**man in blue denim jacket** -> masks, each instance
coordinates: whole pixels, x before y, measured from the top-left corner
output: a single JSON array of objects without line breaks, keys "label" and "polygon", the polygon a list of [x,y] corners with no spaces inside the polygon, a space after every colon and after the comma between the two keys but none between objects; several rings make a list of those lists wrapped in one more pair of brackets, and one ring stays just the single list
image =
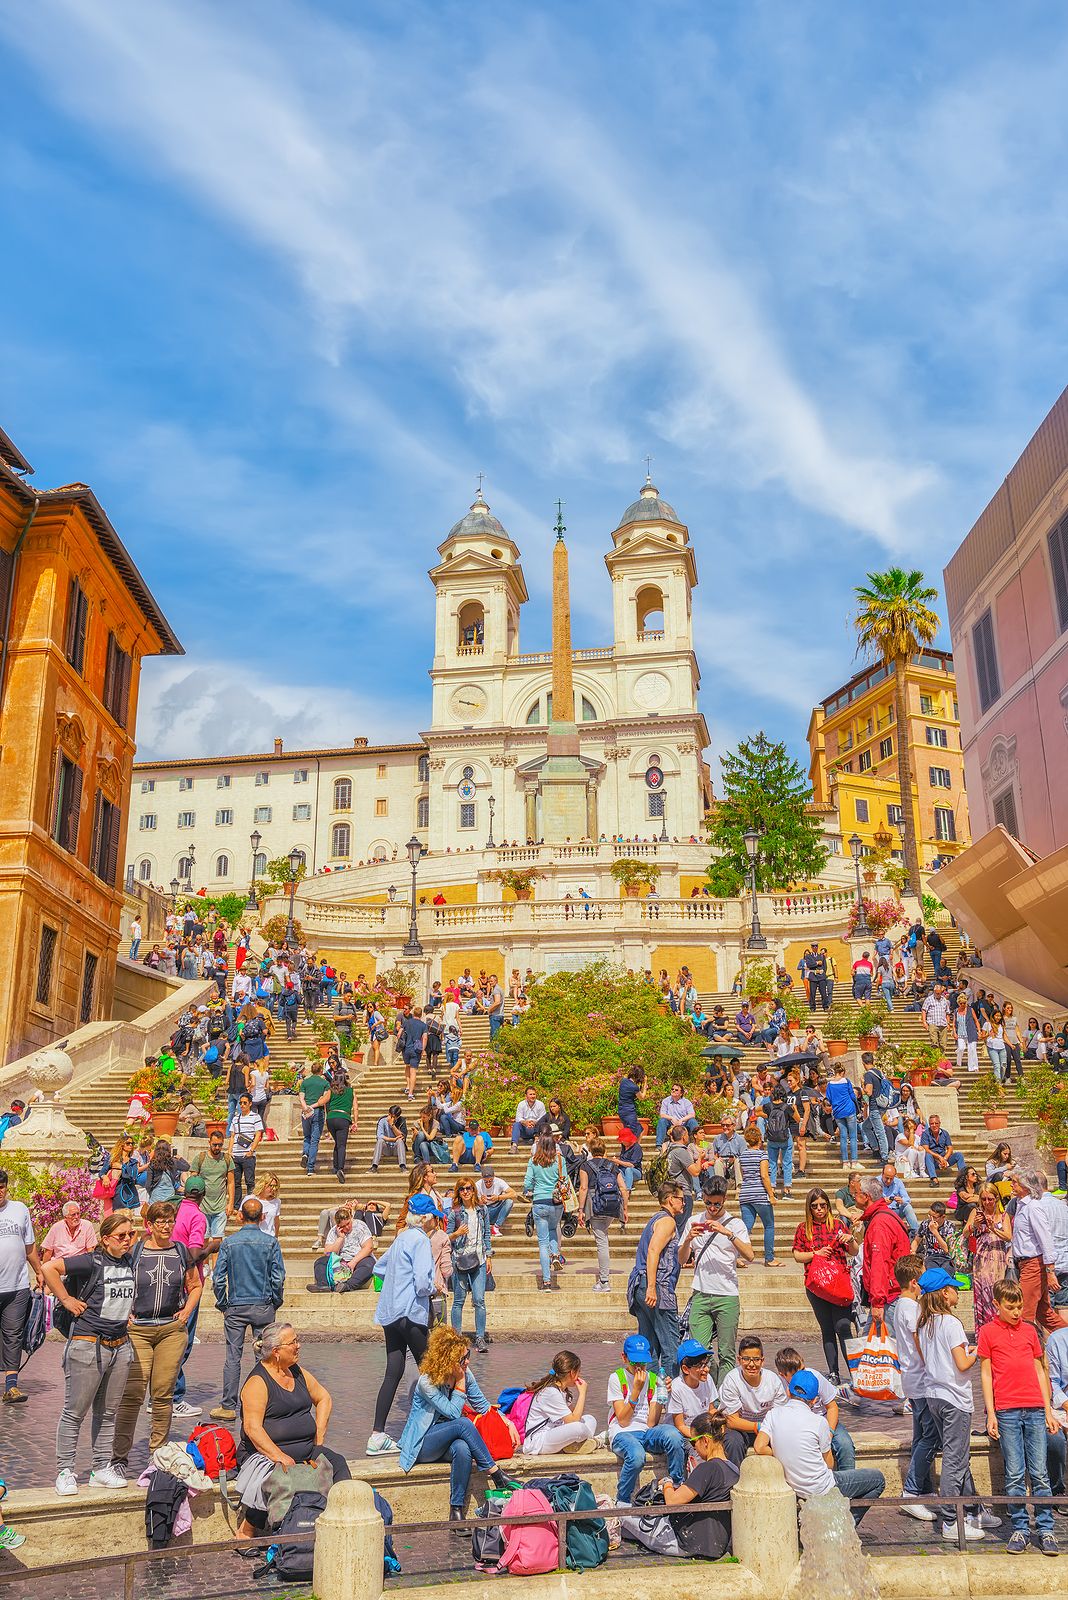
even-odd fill
[{"label": "man in blue denim jacket", "polygon": [[262,1204],[255,1196],[249,1196],[240,1208],[242,1227],[221,1244],[212,1277],[216,1306],[223,1312],[226,1343],[222,1404],[210,1412],[214,1420],[231,1421],[236,1419],[241,1367],[246,1330],[250,1328],[256,1333],[273,1323],[284,1296],[285,1268],[279,1243],[275,1235],[261,1232]]}]

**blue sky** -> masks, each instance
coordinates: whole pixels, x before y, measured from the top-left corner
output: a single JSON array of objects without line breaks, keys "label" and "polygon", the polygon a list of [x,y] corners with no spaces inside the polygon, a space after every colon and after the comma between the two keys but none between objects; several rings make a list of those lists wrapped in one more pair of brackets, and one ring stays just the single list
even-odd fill
[{"label": "blue sky", "polygon": [[0,184],[5,204],[0,420],[48,483],[91,482],[154,588],[189,653],[181,662],[146,664],[138,734],[143,756],[370,738],[403,739],[427,724],[434,549],[486,473],[486,496],[521,547],[530,594],[522,646],[544,647],[553,500],[566,500],[577,646],[610,638],[610,589],[601,556],[652,455],[654,480],[690,526],[701,574],[694,615],[713,754],[761,725],[801,750],[809,708],[852,672],[851,586],[891,560],[916,562],[940,588],[942,566],[1068,378],[1065,261],[1068,257],[1068,25],[1060,8],[1031,4],[678,3],[553,5],[162,0],[0,0],[7,63],[0,115]]}]

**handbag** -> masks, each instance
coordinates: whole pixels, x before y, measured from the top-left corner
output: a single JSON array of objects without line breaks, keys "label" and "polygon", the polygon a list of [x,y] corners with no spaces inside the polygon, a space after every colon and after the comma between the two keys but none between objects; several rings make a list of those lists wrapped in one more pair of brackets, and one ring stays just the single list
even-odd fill
[{"label": "handbag", "polygon": [[896,1341],[889,1335],[884,1319],[874,1320],[866,1336],[845,1340],[846,1355],[854,1393],[866,1399],[884,1402],[904,1399],[904,1394]]},{"label": "handbag", "polygon": [[837,1256],[823,1256],[815,1255],[805,1268],[805,1288],[817,1297],[835,1305],[844,1306],[852,1305],[854,1297],[851,1275],[842,1261]]},{"label": "handbag", "polygon": [[557,1159],[558,1171],[559,1176],[553,1192],[553,1199],[554,1203],[562,1206],[565,1212],[574,1212],[578,1210],[578,1198],[572,1181],[564,1167],[562,1157],[558,1155]]},{"label": "handbag", "polygon": [[286,1467],[276,1463],[264,1481],[263,1498],[269,1527],[277,1527],[288,1511],[295,1495],[299,1493],[318,1493],[326,1498],[334,1480],[334,1469],[326,1456],[319,1456],[315,1460]]}]

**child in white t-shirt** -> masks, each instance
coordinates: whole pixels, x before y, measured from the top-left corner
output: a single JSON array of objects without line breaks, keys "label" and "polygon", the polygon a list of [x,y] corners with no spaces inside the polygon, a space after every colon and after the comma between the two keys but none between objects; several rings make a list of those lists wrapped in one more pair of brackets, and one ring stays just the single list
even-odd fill
[{"label": "child in white t-shirt", "polygon": [[814,1414],[825,1416],[831,1431],[831,1445],[835,1470],[850,1471],[856,1467],[856,1453],[854,1441],[840,1420],[836,1386],[824,1375],[806,1367],[799,1352],[794,1347],[784,1347],[775,1356],[775,1369],[787,1391],[791,1379],[798,1371],[806,1370],[816,1379],[817,1391],[816,1396],[810,1407]]},{"label": "child in white t-shirt", "polygon": [[685,1477],[686,1447],[682,1434],[669,1422],[663,1421],[669,1391],[663,1377],[652,1369],[652,1347],[643,1335],[632,1334],[623,1343],[623,1364],[610,1375],[607,1388],[609,1409],[608,1442],[621,1464],[616,1496],[619,1504],[631,1504],[647,1456],[664,1456],[672,1483],[679,1486]]},{"label": "child in white t-shirt", "polygon": [[[955,1497],[974,1492],[969,1465],[973,1399],[970,1372],[977,1358],[975,1347],[969,1343],[963,1325],[954,1313],[959,1297],[955,1278],[938,1266],[925,1271],[917,1281],[921,1296],[915,1341],[924,1365],[924,1398],[941,1442],[942,1457],[939,1496]],[[984,1537],[980,1506],[973,1505],[965,1515],[965,1535],[970,1541]],[[957,1539],[955,1519],[943,1523],[943,1538]]]},{"label": "child in white t-shirt", "polygon": [[763,1369],[764,1354],[762,1343],[757,1337],[747,1336],[740,1341],[738,1348],[738,1365],[724,1377],[720,1390],[720,1407],[727,1414],[729,1428],[743,1435],[746,1448],[751,1447],[762,1421],[772,1407],[786,1402],[786,1389],[777,1375]]},{"label": "child in white t-shirt", "polygon": [[549,1374],[531,1386],[533,1397],[525,1423],[523,1449],[524,1455],[544,1455],[560,1453],[585,1453],[596,1448],[593,1442],[596,1426],[595,1418],[585,1414],[587,1384],[581,1373],[580,1358],[571,1351],[561,1351],[554,1358]]}]

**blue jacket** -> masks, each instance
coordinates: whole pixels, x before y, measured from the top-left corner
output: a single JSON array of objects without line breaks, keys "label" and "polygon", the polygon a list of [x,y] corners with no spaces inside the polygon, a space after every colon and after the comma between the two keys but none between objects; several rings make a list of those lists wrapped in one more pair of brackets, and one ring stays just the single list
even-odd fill
[{"label": "blue jacket", "polygon": [[216,1306],[224,1312],[228,1307],[257,1303],[267,1303],[279,1308],[284,1297],[285,1268],[278,1239],[261,1231],[258,1225],[246,1222],[236,1233],[224,1239],[217,1256],[212,1278]]},{"label": "blue jacket", "polygon": [[384,1283],[376,1307],[374,1321],[383,1328],[404,1317],[426,1328],[430,1322],[430,1298],[434,1288],[435,1275],[433,1254],[429,1238],[417,1219],[412,1217],[377,1264]]},{"label": "blue jacket", "polygon": [[400,1467],[407,1473],[417,1461],[425,1436],[432,1425],[438,1422],[459,1420],[465,1403],[480,1416],[490,1409],[489,1404],[479,1387],[473,1373],[468,1369],[466,1380],[466,1392],[449,1390],[434,1384],[423,1374],[419,1377],[412,1400],[409,1415],[402,1432],[400,1443]]}]

